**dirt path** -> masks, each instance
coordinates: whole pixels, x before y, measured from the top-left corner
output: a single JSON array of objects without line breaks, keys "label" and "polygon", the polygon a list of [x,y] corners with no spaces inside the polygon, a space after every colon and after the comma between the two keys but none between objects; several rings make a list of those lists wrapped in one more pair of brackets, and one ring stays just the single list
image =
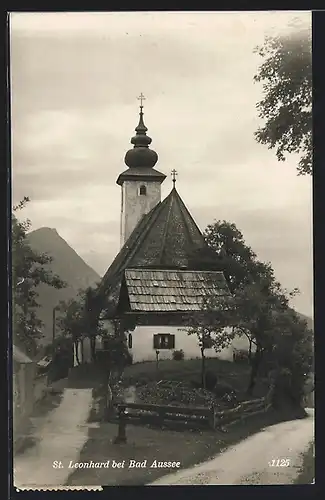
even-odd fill
[{"label": "dirt path", "polygon": [[[152,485],[244,485],[253,484],[259,485],[282,484],[291,484],[298,475],[302,462],[302,453],[306,451],[314,438],[314,415],[313,410],[308,410],[309,418],[281,423],[267,428],[234,446],[215,458],[192,468],[168,475],[152,483]],[[272,460],[285,459],[289,460],[289,467],[272,466]]]},{"label": "dirt path", "polygon": [[[43,424],[38,428],[36,436],[36,445],[14,458],[14,484],[16,488],[64,485],[71,471],[67,468],[70,460],[77,460],[80,452],[88,438],[88,427],[86,423],[92,404],[92,389],[64,389],[63,398],[60,405],[48,414]],[[54,460],[62,462],[63,468],[53,468]]]}]

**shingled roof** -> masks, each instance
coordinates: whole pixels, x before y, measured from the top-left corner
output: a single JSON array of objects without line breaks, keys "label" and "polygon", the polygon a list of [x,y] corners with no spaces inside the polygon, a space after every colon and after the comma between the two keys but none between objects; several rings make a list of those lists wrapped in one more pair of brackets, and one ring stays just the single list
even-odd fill
[{"label": "shingled roof", "polygon": [[149,213],[143,216],[105,274],[99,288],[99,295],[108,297],[117,298],[124,271],[127,268],[179,269],[188,267],[190,260],[194,253],[207,249],[207,245],[202,234],[178,193],[174,187],[166,198],[155,206]]},{"label": "shingled roof", "polygon": [[128,298],[128,302],[127,307],[130,312],[145,312],[149,313],[174,312],[190,312],[202,310],[203,301],[204,297],[211,295],[225,296],[230,294],[229,288],[222,272],[214,271],[155,270],[141,269],[127,269],[125,272],[125,278],[122,286],[126,287]]}]

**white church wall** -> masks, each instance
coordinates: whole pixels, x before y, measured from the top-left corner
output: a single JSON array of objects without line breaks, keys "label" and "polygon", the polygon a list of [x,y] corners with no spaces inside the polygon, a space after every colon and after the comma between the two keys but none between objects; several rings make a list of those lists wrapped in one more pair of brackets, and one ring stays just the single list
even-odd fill
[{"label": "white church wall", "polygon": [[[132,348],[130,352],[133,356],[133,362],[137,362],[155,360],[156,358],[155,350],[153,348],[153,335],[160,333],[169,333],[175,335],[175,350],[184,350],[185,360],[202,356],[201,355],[197,337],[194,335],[189,336],[183,329],[185,327],[176,327],[164,326],[152,327],[138,326],[132,333]],[[233,352],[233,347],[237,349],[248,349],[248,341],[244,338],[239,338],[234,340],[229,348],[223,349],[220,353],[216,353],[214,349],[206,349],[205,353],[207,357],[217,357],[226,360],[232,360]],[[160,350],[159,359],[172,359],[172,351],[168,350]]]},{"label": "white church wall", "polygon": [[[147,213],[161,201],[161,182],[138,180],[140,181],[126,181],[123,182],[122,189],[121,233],[121,245],[123,245],[143,215]],[[145,186],[146,190],[146,195],[140,195],[140,186]]]},{"label": "white church wall", "polygon": [[[156,359],[155,349],[153,347],[153,335],[167,333],[175,335],[175,350],[183,350],[186,359],[201,357],[201,354],[196,335],[189,336],[183,327],[159,326],[138,326],[132,332],[132,349],[129,350],[133,357],[133,362],[152,361]],[[233,349],[248,349],[249,345],[246,336],[234,339],[229,347],[224,349],[217,354],[214,349],[206,349],[205,353],[207,357],[217,357],[220,359],[229,360],[233,360]],[[172,359],[172,350],[160,350],[159,359]],[[107,326],[108,321],[102,321],[103,327]],[[102,348],[99,342],[97,348]]]}]

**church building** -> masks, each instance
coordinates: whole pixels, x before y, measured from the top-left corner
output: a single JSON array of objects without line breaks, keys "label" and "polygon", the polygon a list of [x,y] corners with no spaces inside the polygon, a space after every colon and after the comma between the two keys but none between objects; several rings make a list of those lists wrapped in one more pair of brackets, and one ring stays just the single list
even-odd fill
[{"label": "church building", "polygon": [[[123,316],[133,318],[135,327],[132,333],[132,352],[134,362],[155,359],[155,350],[153,346],[153,335],[159,333],[175,335],[175,350],[183,349],[186,358],[201,356],[197,337],[188,335],[186,331],[186,320],[189,314],[202,310],[202,299],[208,293],[222,295],[230,293],[222,270],[207,268],[203,261],[210,251],[201,232],[183,201],[176,188],[176,171],[172,171],[173,186],[167,197],[161,201],[161,186],[167,176],[155,168],[159,156],[150,146],[152,140],[147,134],[148,130],[144,123],[143,103],[141,94],[140,116],[135,136],[130,140],[133,147],[125,155],[125,163],[128,168],[118,175],[117,182],[121,191],[120,239],[121,249],[105,274],[98,290],[105,303],[101,317],[103,324],[109,327],[113,319]],[[160,359],[172,358],[172,352],[161,350]],[[226,349],[220,356],[229,359],[233,356],[231,349]],[[215,350],[209,349],[206,354],[210,356],[215,355]]]}]

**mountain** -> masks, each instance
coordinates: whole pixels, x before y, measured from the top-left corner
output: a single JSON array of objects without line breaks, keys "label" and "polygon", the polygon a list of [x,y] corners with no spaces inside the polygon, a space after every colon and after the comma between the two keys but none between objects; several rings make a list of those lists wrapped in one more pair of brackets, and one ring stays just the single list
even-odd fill
[{"label": "mountain", "polygon": [[52,319],[53,309],[61,300],[65,301],[76,297],[79,290],[84,289],[95,284],[100,281],[100,276],[88,265],[83,260],[58,233],[55,229],[44,227],[28,233],[28,240],[31,247],[38,253],[46,253],[54,259],[49,266],[53,273],[58,275],[61,279],[67,283],[67,287],[59,290],[43,284],[39,286],[37,291],[39,294],[38,301],[40,305],[38,312],[38,316],[44,323],[44,337],[41,341],[42,345],[51,342],[52,334]]}]

